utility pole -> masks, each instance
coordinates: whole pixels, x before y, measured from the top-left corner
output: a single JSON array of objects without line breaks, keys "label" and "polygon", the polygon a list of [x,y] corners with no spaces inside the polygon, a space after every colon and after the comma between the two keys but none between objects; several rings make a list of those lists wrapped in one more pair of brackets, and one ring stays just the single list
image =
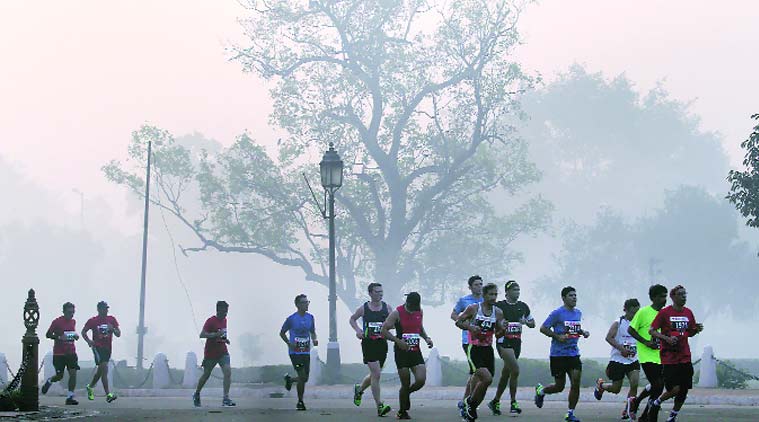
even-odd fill
[{"label": "utility pole", "polygon": [[142,264],[141,275],[140,296],[139,323],[137,330],[138,338],[137,361],[137,369],[143,369],[144,351],[144,336],[147,331],[145,324],[145,303],[147,252],[149,204],[151,163],[152,147],[152,142],[148,140],[147,160],[146,183],[144,209],[143,246],[142,247]]}]

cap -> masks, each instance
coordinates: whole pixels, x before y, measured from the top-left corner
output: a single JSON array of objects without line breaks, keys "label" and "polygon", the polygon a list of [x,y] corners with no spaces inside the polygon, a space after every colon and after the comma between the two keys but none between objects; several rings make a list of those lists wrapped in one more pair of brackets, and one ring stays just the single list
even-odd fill
[{"label": "cap", "polygon": [[100,309],[105,309],[109,308],[109,306],[106,301],[101,301],[97,303],[97,308]]},{"label": "cap", "polygon": [[411,292],[406,295],[406,303],[418,309],[420,306],[421,298],[419,293],[417,292]]}]

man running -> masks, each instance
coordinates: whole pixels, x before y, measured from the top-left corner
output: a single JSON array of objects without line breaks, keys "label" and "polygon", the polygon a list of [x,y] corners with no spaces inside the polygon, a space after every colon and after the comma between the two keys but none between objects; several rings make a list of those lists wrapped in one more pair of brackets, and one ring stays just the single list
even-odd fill
[{"label": "man running", "polygon": [[494,415],[501,415],[500,400],[507,386],[509,387],[510,399],[510,415],[521,415],[521,409],[517,403],[516,396],[518,384],[519,370],[518,359],[521,352],[521,342],[522,326],[525,325],[530,328],[535,328],[535,322],[527,304],[518,300],[520,296],[520,285],[514,280],[509,280],[505,285],[505,300],[496,302],[496,306],[502,310],[505,322],[505,335],[497,339],[496,348],[500,356],[505,361],[495,396],[487,405]]},{"label": "man running", "polygon": [[661,310],[652,323],[648,333],[657,338],[661,341],[661,352],[662,370],[666,391],[652,403],[647,420],[657,422],[658,414],[662,402],[674,397],[674,406],[666,422],[675,422],[680,411],[687,397],[688,390],[692,389],[693,367],[688,338],[696,335],[703,330],[703,325],[697,322],[691,310],[685,306],[687,295],[686,289],[681,285],[677,285],[669,292],[673,304]]},{"label": "man running", "polygon": [[639,300],[635,299],[627,299],[623,306],[625,314],[613,322],[606,336],[606,341],[612,346],[610,360],[606,370],[606,375],[613,382],[605,383],[601,377],[597,381],[593,396],[600,401],[605,390],[616,395],[621,391],[624,378],[628,378],[630,385],[630,389],[628,393],[622,415],[622,419],[628,419],[637,420],[635,410],[632,406],[636,396],[639,381],[640,365],[638,361],[636,340],[628,331],[632,319],[640,308]]},{"label": "man running", "polygon": [[[90,383],[86,385],[87,398],[94,401],[94,388],[100,378],[102,382],[106,395],[106,401],[110,403],[117,399],[117,396],[110,392],[108,381],[108,364],[111,358],[113,336],[120,337],[121,333],[117,320],[112,316],[108,315],[109,305],[104,301],[97,302],[97,309],[98,315],[91,318],[86,322],[81,332],[82,336],[88,345],[93,351],[96,370]],[[89,339],[88,332],[92,330],[93,338]]]},{"label": "man running", "polygon": [[568,411],[565,417],[566,422],[577,422],[581,421],[574,414],[579,397],[582,368],[578,340],[580,336],[588,338],[590,333],[582,328],[582,312],[576,308],[577,298],[576,290],[571,285],[562,289],[561,294],[564,305],[551,312],[540,328],[540,332],[551,338],[550,363],[551,374],[554,378],[554,384],[545,387],[540,384],[536,385],[535,403],[538,408],[542,408],[545,395],[558,393],[564,390],[567,374],[570,379],[570,391],[568,397]]},{"label": "man running", "polygon": [[[363,393],[370,385],[377,408],[378,416],[384,416],[391,411],[391,407],[383,403],[381,399],[380,384],[381,371],[385,363],[388,351],[387,341],[382,335],[382,325],[390,313],[388,305],[382,301],[383,295],[383,289],[381,283],[369,283],[368,292],[371,300],[358,308],[350,318],[349,322],[355,331],[357,337],[361,342],[363,361],[369,368],[369,373],[360,384],[354,384],[354,405],[360,406]],[[361,317],[363,327],[359,328],[357,321]]]},{"label": "man running", "polygon": [[649,383],[634,401],[631,411],[636,412],[640,404],[647,396],[651,397],[639,418],[640,422],[647,421],[651,403],[662,393],[664,386],[662,375],[659,340],[652,337],[649,331],[651,324],[660,310],[666,305],[668,292],[665,286],[658,284],[649,287],[649,297],[652,305],[640,308],[630,323],[628,333],[637,340],[637,353],[640,364]]},{"label": "man running", "polygon": [[[426,366],[420,348],[420,338],[425,340],[429,348],[433,347],[432,339],[427,335],[423,325],[423,312],[421,308],[421,298],[418,292],[407,293],[405,303],[393,310],[383,324],[381,332],[384,338],[394,342],[394,350],[395,360],[401,384],[399,392],[399,410],[397,414],[397,419],[411,419],[408,413],[411,406],[410,394],[422,388],[426,381]],[[414,376],[414,384],[411,383],[411,372]],[[389,332],[395,328],[395,335]]]},{"label": "man running", "polygon": [[[471,294],[461,297],[457,302],[452,311],[450,318],[456,323],[460,314],[470,305],[476,303],[480,303],[484,300],[482,296],[483,280],[479,275],[474,275],[468,278],[468,284]],[[464,403],[463,399],[471,395],[471,389],[473,382],[472,376],[473,372],[470,367],[470,376],[467,381],[464,394],[462,398],[458,403],[458,407],[462,418],[465,417]],[[469,337],[469,332],[466,330],[462,330],[462,349],[467,356]]]},{"label": "man running", "polygon": [[63,378],[65,369],[68,369],[69,376],[67,397],[65,401],[65,405],[78,405],[78,401],[74,397],[74,391],[76,387],[77,372],[80,368],[78,364],[78,357],[76,353],[75,341],[79,340],[79,336],[76,331],[76,322],[73,318],[75,311],[75,305],[69,302],[65,302],[62,307],[63,315],[53,320],[46,334],[46,338],[54,340],[53,355],[53,365],[55,369],[55,375],[47,380],[41,388],[42,393],[46,394],[53,383],[59,381]]},{"label": "man running", "polygon": [[495,331],[503,328],[504,319],[502,310],[495,306],[497,295],[497,285],[489,283],[482,288],[484,302],[469,305],[459,316],[456,323],[457,327],[468,330],[469,337],[467,356],[473,381],[472,394],[464,399],[465,417],[466,421],[473,421],[477,419],[477,408],[484,398],[488,387],[492,384],[495,362],[492,344]]},{"label": "man running", "polygon": [[229,306],[227,302],[219,300],[216,304],[216,314],[207,319],[200,334],[200,338],[206,339],[204,351],[204,358],[202,364],[204,371],[198,381],[196,391],[193,395],[193,400],[194,406],[201,407],[200,392],[207,381],[216,365],[219,365],[223,374],[223,395],[222,406],[227,407],[236,406],[236,403],[230,399],[229,394],[231,383],[231,374],[230,357],[227,347],[230,343],[227,330],[227,318]]},{"label": "man running", "polygon": [[285,387],[290,392],[293,383],[296,383],[298,401],[296,405],[296,410],[301,411],[307,410],[303,400],[305,385],[309,378],[310,370],[310,359],[311,343],[318,347],[318,342],[315,327],[315,320],[312,314],[307,312],[310,302],[305,294],[300,294],[295,297],[294,301],[297,311],[289,316],[284,322],[279,334],[281,339],[288,345],[288,351],[291,362],[297,374],[297,378],[293,378],[288,374],[284,375]]}]

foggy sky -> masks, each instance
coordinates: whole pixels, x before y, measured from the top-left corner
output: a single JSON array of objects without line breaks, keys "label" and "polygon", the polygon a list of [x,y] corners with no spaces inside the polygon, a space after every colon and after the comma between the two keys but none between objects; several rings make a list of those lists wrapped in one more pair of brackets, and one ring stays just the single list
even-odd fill
[{"label": "foggy sky", "polygon": [[[90,1],[33,3],[21,1],[0,3],[0,156],[50,201],[17,205],[18,214],[0,213],[4,224],[37,212],[52,225],[75,227],[78,222],[80,197],[72,189],[84,191],[87,228],[109,225],[126,236],[139,236],[141,216],[122,188],[107,182],[99,168],[110,159],[125,157],[131,132],[146,120],[179,135],[197,131],[228,146],[245,129],[260,142],[272,145],[278,132],[266,124],[271,105],[266,86],[253,75],[241,73],[239,65],[225,60],[224,46],[241,36],[235,19],[244,13],[236,2],[169,0],[160,2],[140,1],[118,4]],[[758,112],[754,94],[759,57],[754,52],[759,33],[759,5],[745,2],[720,5],[705,1],[612,3],[603,1],[569,2],[554,0],[532,5],[524,15],[520,27],[525,43],[517,54],[527,69],[539,72],[548,81],[576,61],[610,76],[624,73],[644,92],[660,81],[676,100],[693,101],[690,110],[702,117],[703,130],[721,132],[724,147],[735,167],[743,160],[739,144],[751,132],[750,114]],[[300,272],[250,257],[215,254],[211,256],[196,255],[180,261],[192,293],[198,320],[210,315],[215,297],[205,295],[216,282],[194,277],[192,269],[232,261],[239,270],[230,275],[221,294],[237,298],[230,311],[230,327],[237,332],[263,333],[281,354],[265,358],[266,362],[286,362],[286,356],[275,336],[283,319],[293,311],[292,298],[300,290],[310,295],[322,340],[327,336],[326,290],[303,280]],[[187,323],[186,300],[181,296],[169,309],[149,314],[148,325],[160,336],[195,336],[195,328]],[[123,287],[117,300],[126,337],[134,337],[137,298],[135,287]],[[456,331],[446,324],[428,329],[443,353],[459,358]],[[341,304],[339,322],[344,360],[358,361],[359,349],[347,324],[348,312]],[[172,273],[149,285],[153,309],[171,299],[177,282]],[[594,335],[583,349],[584,355],[605,356],[608,351],[602,337],[608,327],[607,321],[592,321],[590,329]],[[548,341],[534,331],[526,335],[524,356],[545,357]],[[267,300],[252,299],[251,283],[284,283],[298,287],[267,292]],[[185,345],[180,341],[165,342],[174,362],[179,362],[183,351],[199,344],[194,337]],[[58,311],[57,299],[45,298],[44,328]],[[131,251],[123,268],[138,277],[138,250]],[[125,338],[113,357],[132,359],[134,352]],[[700,342],[718,342],[727,337],[707,328]],[[0,351],[12,355],[18,336],[0,342]],[[165,243],[150,261],[172,259]],[[448,314],[453,304],[427,312],[430,319]],[[183,319],[181,328],[173,329],[173,318]],[[542,316],[552,307],[543,305],[536,310]],[[531,299],[530,288],[523,288],[525,299]],[[80,328],[89,312],[81,311]],[[107,289],[97,290],[99,296],[110,294]],[[746,356],[738,350],[732,350],[733,356]],[[43,213],[34,207],[52,207]]]}]

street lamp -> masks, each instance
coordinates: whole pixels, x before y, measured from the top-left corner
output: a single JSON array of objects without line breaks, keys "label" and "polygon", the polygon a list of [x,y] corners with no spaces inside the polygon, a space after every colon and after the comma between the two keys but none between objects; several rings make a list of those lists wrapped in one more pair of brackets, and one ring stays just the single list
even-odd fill
[{"label": "street lamp", "polygon": [[333,143],[329,143],[329,148],[324,154],[320,166],[321,182],[326,194],[328,212],[325,216],[329,221],[329,341],[327,349],[327,370],[330,381],[335,383],[340,371],[340,356],[339,345],[337,337],[336,306],[335,247],[335,217],[334,194],[343,184],[343,162],[334,148]]}]

